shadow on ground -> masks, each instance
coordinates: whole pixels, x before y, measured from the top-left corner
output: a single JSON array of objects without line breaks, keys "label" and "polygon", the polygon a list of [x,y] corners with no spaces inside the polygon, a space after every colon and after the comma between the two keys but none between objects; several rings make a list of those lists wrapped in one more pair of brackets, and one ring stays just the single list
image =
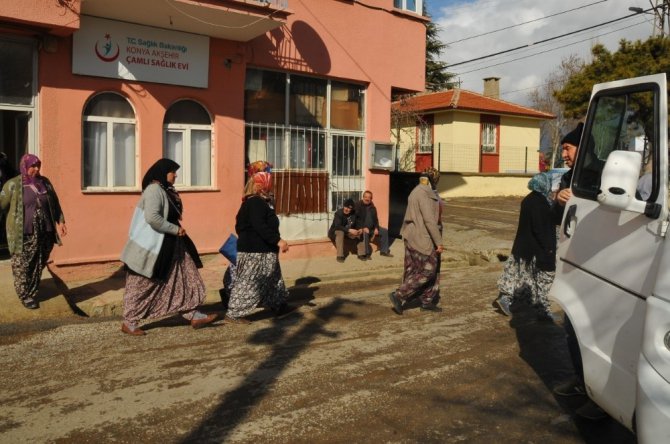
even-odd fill
[{"label": "shadow on ground", "polygon": [[270,355],[257,365],[256,369],[248,374],[237,388],[225,394],[220,402],[194,430],[179,442],[185,443],[224,442],[232,431],[243,422],[251,408],[259,403],[271,389],[283,372],[309,345],[318,336],[337,337],[339,333],[325,329],[327,322],[339,317],[351,317],[351,315],[343,313],[343,308],[348,305],[361,303],[337,298],[315,311],[315,318],[305,323],[295,333],[289,334],[289,328],[301,323],[303,317],[298,313],[282,320],[273,320],[271,325],[255,332],[248,340],[254,344],[266,344],[272,347]]},{"label": "shadow on ground", "polygon": [[[514,304],[513,309],[513,316],[509,325],[515,330],[520,351],[520,356],[537,374],[549,391],[562,382],[574,377],[574,372],[567,346],[565,332],[561,324],[557,324],[537,321],[535,310],[525,304]],[[577,416],[573,412],[587,401],[586,397],[573,397],[567,398],[554,395],[556,402],[569,415],[585,442],[591,444],[627,444],[636,442],[634,435],[626,428],[610,417],[597,421],[590,421]]]}]

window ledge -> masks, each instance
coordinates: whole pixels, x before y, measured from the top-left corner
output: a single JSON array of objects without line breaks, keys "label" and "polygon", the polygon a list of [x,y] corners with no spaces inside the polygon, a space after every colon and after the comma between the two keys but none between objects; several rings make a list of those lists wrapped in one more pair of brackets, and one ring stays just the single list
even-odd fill
[{"label": "window ledge", "polygon": [[[112,194],[135,193],[140,193],[143,191],[139,188],[133,187],[126,187],[122,188],[93,188],[83,189],[81,193],[88,194]],[[219,192],[222,190],[216,187],[206,186],[200,187],[176,187],[177,191],[181,193],[184,192]]]},{"label": "window ledge", "polygon": [[431,21],[431,19],[415,12],[414,12],[407,10],[397,8],[393,8],[391,13],[398,15],[406,17],[412,19],[424,22],[426,22],[426,23]]},{"label": "window ledge", "polygon": [[111,194],[134,193],[143,191],[139,188],[135,187],[128,187],[106,188],[94,188],[90,188],[82,189],[82,193],[87,194]]},{"label": "window ledge", "polygon": [[218,192],[222,191],[219,188],[211,186],[177,186],[176,189],[179,193],[186,192]]}]

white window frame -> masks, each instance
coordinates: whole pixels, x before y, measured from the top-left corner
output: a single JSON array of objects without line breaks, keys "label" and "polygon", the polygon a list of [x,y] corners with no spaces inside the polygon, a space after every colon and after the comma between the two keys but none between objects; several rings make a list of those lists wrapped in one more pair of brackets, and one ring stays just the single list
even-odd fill
[{"label": "white window frame", "polygon": [[431,153],[433,148],[432,135],[432,125],[422,124],[419,128],[419,136],[418,153]]},{"label": "white window frame", "polygon": [[[135,160],[135,173],[134,184],[129,186],[120,186],[108,185],[104,187],[98,186],[87,186],[83,184],[85,167],[83,157],[84,147],[83,126],[82,129],[82,169],[81,173],[82,183],[82,190],[85,192],[99,192],[103,191],[114,192],[118,192],[135,191],[139,189],[138,180],[139,163],[138,146],[138,131],[136,118],[124,118],[100,116],[89,116],[83,115],[83,122],[92,122],[105,123],[107,128],[106,139],[107,173],[107,184],[113,184],[115,175],[114,163],[114,151],[113,128],[114,124],[131,124],[134,126],[135,138],[134,156]],[[117,94],[113,92],[102,92],[90,98],[87,104],[92,100],[103,94]],[[121,96],[130,105],[134,115],[136,115],[131,103],[125,97]]]},{"label": "white window frame", "polygon": [[495,123],[486,122],[482,123],[481,130],[481,152],[485,154],[497,154],[496,139],[497,124]]},{"label": "white window frame", "polygon": [[[212,125],[190,124],[181,124],[171,123],[164,125],[163,136],[163,154],[166,155],[166,150],[167,134],[171,132],[178,132],[182,134],[182,163],[177,173],[178,177],[175,186],[178,189],[186,189],[190,190],[199,189],[205,189],[209,190],[214,188],[214,160],[213,137]],[[191,185],[191,168],[192,164],[191,133],[194,130],[200,130],[209,131],[210,135],[210,161],[209,165],[210,169],[210,183],[207,185]]]},{"label": "white window frame", "polygon": [[400,9],[407,11],[408,11],[421,15],[423,14],[423,0],[414,0],[415,4],[415,10],[408,8],[407,4],[408,0],[394,0],[394,7]]}]

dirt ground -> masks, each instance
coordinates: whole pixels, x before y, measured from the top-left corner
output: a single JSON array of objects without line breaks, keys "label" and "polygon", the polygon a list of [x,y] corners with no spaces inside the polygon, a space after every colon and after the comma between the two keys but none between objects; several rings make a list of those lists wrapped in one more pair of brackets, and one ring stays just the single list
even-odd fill
[{"label": "dirt ground", "polygon": [[387,294],[398,284],[400,269],[390,269],[370,279],[352,277],[333,285],[320,285],[316,276],[310,285],[292,293],[293,300],[301,304],[299,313],[278,321],[259,312],[250,326],[221,324],[195,331],[175,318],[147,325],[148,336],[139,339],[119,334],[119,318],[70,319],[0,326],[0,443],[39,442],[68,443],[108,442],[183,443],[217,442],[254,443],[340,443],[347,442],[436,443],[464,442],[483,443],[631,443],[634,436],[612,420],[592,422],[578,420],[571,414],[582,400],[563,401],[552,396],[551,387],[573,375],[561,325],[538,322],[530,308],[518,306],[512,318],[504,317],[490,306],[496,295],[496,281],[516,230],[518,198],[449,200],[444,234],[448,250],[443,259],[441,277],[441,313],[425,313],[413,308],[400,317],[391,312]]}]

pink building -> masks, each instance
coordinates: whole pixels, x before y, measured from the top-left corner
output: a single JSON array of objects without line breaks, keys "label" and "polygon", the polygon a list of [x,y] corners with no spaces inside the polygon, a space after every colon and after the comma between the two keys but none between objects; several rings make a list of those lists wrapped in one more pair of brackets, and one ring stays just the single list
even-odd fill
[{"label": "pink building", "polygon": [[420,0],[140,0],[24,0],[0,2],[0,147],[15,163],[25,151],[37,154],[43,160],[43,173],[53,181],[65,211],[69,232],[63,247],[54,250],[54,258],[59,264],[117,259],[126,240],[131,213],[139,198],[141,177],[150,165],[160,157],[169,157],[181,164],[178,187],[185,205],[184,225],[202,253],[215,252],[233,228],[242,193],[245,163],[264,157],[275,165],[277,206],[282,218],[281,234],[293,244],[292,255],[316,254],[326,246],[325,237],[332,213],[346,197],[358,197],[364,188],[373,190],[382,222],[388,215],[389,172],[371,167],[373,142],[389,143],[391,92],[423,90],[424,79],[425,25]]}]

